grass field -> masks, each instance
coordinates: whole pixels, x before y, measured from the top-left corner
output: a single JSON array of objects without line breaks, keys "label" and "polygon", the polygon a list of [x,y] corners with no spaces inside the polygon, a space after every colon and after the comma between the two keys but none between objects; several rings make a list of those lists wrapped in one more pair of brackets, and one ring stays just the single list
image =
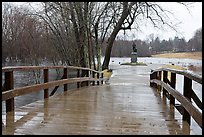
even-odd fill
[{"label": "grass field", "polygon": [[[160,58],[158,57],[167,58],[180,58],[193,59],[197,59],[202,60],[202,52],[184,52],[180,53],[170,53],[160,54],[152,55],[152,57],[156,57]],[[202,72],[202,66],[195,66],[192,65],[188,66],[188,68],[189,70]]]},{"label": "grass field", "polygon": [[152,57],[156,57],[169,58],[182,58],[197,59],[202,59],[202,52],[183,52],[181,53],[170,53],[160,54],[152,55]]}]

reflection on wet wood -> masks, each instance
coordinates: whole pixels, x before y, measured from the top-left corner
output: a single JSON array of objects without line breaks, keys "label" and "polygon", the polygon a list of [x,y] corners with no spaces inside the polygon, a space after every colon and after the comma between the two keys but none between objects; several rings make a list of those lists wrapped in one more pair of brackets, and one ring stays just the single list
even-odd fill
[{"label": "reflection on wet wood", "polygon": [[[143,90],[133,90],[137,87],[119,86],[98,86],[96,87],[87,87],[72,92],[72,94],[67,94],[63,93],[60,95],[56,95],[46,99],[25,106],[20,108],[16,108],[14,124],[10,124],[9,126],[2,126],[3,134],[187,134],[185,129],[184,131],[180,122],[181,118],[175,117],[175,110],[168,107],[168,104],[163,103],[163,99],[156,99],[152,93],[157,92],[149,89],[149,92],[145,93],[148,88],[143,88]],[[10,123],[13,119],[7,119]],[[123,90],[118,90],[119,88]]]},{"label": "reflection on wet wood", "polygon": [[116,75],[110,79],[110,85],[85,87],[56,94],[54,96],[41,100],[35,102],[19,108],[15,108],[15,117],[11,118],[5,116],[5,114],[2,114],[2,119],[5,124],[2,128],[2,134],[4,135],[8,134],[21,135],[19,134],[28,135],[42,135],[64,135],[73,134],[77,135],[84,134],[90,135],[95,134],[99,135],[102,134],[115,134],[119,135],[121,134],[144,135],[159,135],[196,134],[190,128],[187,122],[183,121],[179,112],[171,105],[166,97],[155,89],[149,86],[149,73],[151,67],[142,66],[140,67],[131,67],[128,69],[118,69]]},{"label": "reflection on wet wood", "polygon": [[[197,80],[195,81],[201,84],[202,84],[202,77],[195,75],[195,74],[177,70],[167,69],[167,70],[171,72],[171,79],[169,82],[166,69],[158,69],[152,72],[151,70],[150,78],[150,85],[151,87],[153,82],[154,83],[163,87],[163,95],[167,96],[168,99],[169,97],[170,102],[174,107],[175,105],[175,99],[176,99],[181,103],[180,105],[182,106],[182,110],[178,110],[180,111],[183,117],[183,120],[188,122],[189,126],[191,123],[191,116],[196,121],[198,125],[202,128],[202,112],[200,112],[202,104],[202,103],[195,93],[192,87],[192,80]],[[176,73],[181,74],[184,76],[184,80],[183,82],[184,84],[183,93],[182,95],[179,91],[175,90],[176,80]],[[163,82],[160,77],[155,77],[157,78],[152,77],[151,75],[157,75],[163,71]],[[192,103],[191,99],[193,99],[196,104],[200,109],[200,110],[195,106]],[[158,90],[158,87],[157,86],[153,86],[156,87]]]},{"label": "reflection on wet wood", "polygon": [[[49,88],[55,86],[55,88],[51,95],[55,92],[60,85],[64,85],[64,91],[68,90],[67,89],[67,84],[73,83],[77,83],[77,88],[85,86],[89,86],[90,81],[98,81],[98,82],[97,82],[99,86],[99,81],[103,81],[103,77],[102,76],[100,80],[99,77],[103,72],[101,72],[87,68],[78,67],[70,66],[14,66],[12,67],[3,67],[1,72],[5,73],[5,81],[3,85],[2,90],[5,92],[2,92],[2,101],[6,101],[6,112],[12,111],[16,111],[14,109],[14,97],[20,96],[26,94],[28,94],[32,92],[39,92],[40,90],[44,90],[44,99],[49,97]],[[43,73],[44,83],[42,84],[36,84],[34,85],[21,87],[13,89],[14,85],[14,71],[24,71],[39,70],[43,69]],[[48,82],[49,80],[49,69],[53,69],[55,68],[63,68],[63,77],[64,79]],[[77,70],[77,78],[67,78],[67,70],[68,68]],[[89,77],[89,73],[95,73],[97,74],[97,78],[93,77],[94,78]]]}]

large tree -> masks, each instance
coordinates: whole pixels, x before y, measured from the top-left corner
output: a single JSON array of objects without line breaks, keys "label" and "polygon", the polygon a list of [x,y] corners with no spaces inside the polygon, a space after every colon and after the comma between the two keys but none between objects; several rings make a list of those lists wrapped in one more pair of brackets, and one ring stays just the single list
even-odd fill
[{"label": "large tree", "polygon": [[[30,18],[31,22],[24,21],[24,20],[20,18],[25,16],[16,16],[19,13],[15,14],[16,18],[7,18],[10,10],[3,10],[2,29],[3,46],[12,47],[17,44],[16,40],[18,41],[17,37],[22,36],[14,32],[21,32],[23,29],[22,23],[25,27],[29,31],[22,31],[28,39],[21,40],[18,45],[22,45],[22,42],[28,40],[35,43],[27,44],[28,48],[33,49],[29,46],[33,46],[34,49],[41,49],[44,47],[53,47],[51,48],[44,48],[53,54],[45,55],[51,57],[56,62],[62,62],[62,65],[76,65],[84,67],[90,67],[94,66],[94,69],[101,70],[101,49],[103,45],[105,48],[105,56],[102,65],[102,69],[108,69],[113,44],[119,31],[123,31],[130,30],[134,28],[139,28],[142,24],[144,20],[150,21],[154,26],[159,28],[165,25],[172,28],[173,24],[169,23],[169,19],[167,15],[168,11],[162,8],[158,3],[152,2],[103,2],[105,3],[97,2],[42,2],[42,10],[34,12],[34,11],[24,14]],[[9,52],[10,56],[15,56],[13,52]],[[14,21],[8,22],[6,19],[11,19]],[[7,52],[4,47],[3,52],[7,54]],[[32,27],[26,27],[28,25],[34,26]],[[11,27],[7,27],[9,23]],[[95,57],[97,62],[95,64]],[[11,31],[13,35],[10,35]],[[40,48],[35,48],[39,46]]]},{"label": "large tree", "polygon": [[[169,11],[167,11],[161,7],[158,3],[154,2],[120,2],[122,8],[119,8],[119,10],[115,10],[116,13],[117,11],[119,16],[114,20],[113,25],[114,23],[114,29],[113,29],[109,38],[107,42],[106,48],[104,61],[103,62],[102,69],[108,69],[113,43],[117,35],[120,30],[126,30],[131,29],[134,23],[137,22],[148,19],[154,26],[159,28],[163,26],[161,25],[165,25],[170,27],[175,30],[174,25],[169,20],[168,15]],[[184,5],[186,4],[182,3],[180,4],[184,4]]]}]

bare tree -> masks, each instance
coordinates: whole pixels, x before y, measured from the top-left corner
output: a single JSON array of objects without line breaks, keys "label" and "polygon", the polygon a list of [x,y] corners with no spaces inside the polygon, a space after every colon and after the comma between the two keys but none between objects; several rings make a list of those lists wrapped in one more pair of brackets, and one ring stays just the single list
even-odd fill
[{"label": "bare tree", "polygon": [[[164,25],[175,29],[173,24],[169,22],[168,14],[169,12],[164,9],[156,2],[106,2],[102,3],[98,2],[42,2],[43,7],[41,11],[20,13],[18,10],[8,10],[8,6],[3,9],[7,9],[2,11],[3,15],[2,20],[2,30],[3,46],[18,50],[20,51],[26,50],[25,56],[30,56],[30,58],[37,58],[48,57],[56,64],[58,64],[60,60],[63,65],[76,65],[84,67],[90,67],[94,66],[94,69],[100,70],[108,69],[113,44],[119,31],[124,31],[139,28],[142,20],[150,21],[154,26],[159,28]],[[13,57],[17,56],[21,58],[25,58],[24,55],[13,52],[8,52],[6,47],[2,52],[10,54],[9,57]],[[105,56],[102,64],[101,62],[101,50],[102,46],[105,46]],[[52,54],[45,55],[46,50]],[[22,45],[21,48],[16,48],[16,45]],[[96,67],[95,57],[97,61],[97,65]],[[27,39],[23,39],[24,36]],[[167,44],[164,41],[163,44]],[[42,42],[44,46],[43,49]]]},{"label": "bare tree", "polygon": [[[159,28],[163,25],[165,25],[175,30],[176,31],[174,24],[171,23],[168,19],[168,13],[170,13],[170,12],[163,9],[158,3],[154,2],[122,2],[122,9],[118,11],[119,16],[114,21],[114,29],[113,29],[109,38],[107,42],[106,50],[105,53],[105,57],[103,62],[102,69],[108,69],[110,58],[113,43],[117,35],[120,30],[126,30],[131,29],[134,23],[137,22],[142,21],[139,19],[146,20],[150,20],[150,21],[154,26]],[[180,3],[184,5],[186,4],[184,3]]]}]

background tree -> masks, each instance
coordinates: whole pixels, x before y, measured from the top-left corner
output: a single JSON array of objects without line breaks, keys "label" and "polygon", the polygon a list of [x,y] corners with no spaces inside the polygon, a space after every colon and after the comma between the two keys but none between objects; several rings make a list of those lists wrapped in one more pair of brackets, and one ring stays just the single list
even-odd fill
[{"label": "background tree", "polygon": [[134,22],[138,21],[139,22],[141,18],[138,17],[142,17],[143,20],[148,19],[149,19],[154,26],[155,27],[162,27],[162,25],[165,25],[170,27],[171,28],[175,29],[173,26],[173,24],[169,23],[169,20],[167,14],[168,11],[164,10],[158,3],[152,2],[121,2],[119,8],[120,6],[119,10],[115,10],[119,16],[114,20],[114,28],[111,33],[107,41],[107,43],[104,60],[102,65],[102,69],[108,69],[110,58],[113,43],[117,35],[120,30],[124,30],[131,29],[132,26]]},{"label": "background tree", "polygon": [[191,51],[202,51],[202,28],[201,28],[197,30],[196,31],[193,37],[194,38],[191,38],[188,42],[188,50]]},{"label": "background tree", "polygon": [[[143,21],[150,21],[154,26],[159,28],[165,25],[173,28],[167,15],[168,11],[165,11],[158,3],[152,2],[106,2],[102,3],[98,2],[43,2],[40,10],[36,11],[25,8],[18,8],[10,4],[3,4],[2,11],[2,63],[6,60],[17,61],[21,61],[28,64],[39,65],[45,60],[50,61],[55,65],[73,65],[92,68],[92,67],[97,70],[107,69],[108,67],[111,56],[119,57],[130,56],[132,49],[132,43],[136,41],[138,50],[138,56],[149,56],[152,54],[166,52],[172,52],[172,50],[183,52],[184,51],[202,51],[202,28],[196,31],[194,37],[187,42],[186,42],[184,38],[175,37],[174,39],[165,40],[161,40],[153,34],[150,35],[148,40],[144,41],[137,39],[131,41],[115,39],[119,31],[124,31],[124,35],[127,29],[128,30],[139,28]],[[101,69],[101,55],[105,55]]]}]

